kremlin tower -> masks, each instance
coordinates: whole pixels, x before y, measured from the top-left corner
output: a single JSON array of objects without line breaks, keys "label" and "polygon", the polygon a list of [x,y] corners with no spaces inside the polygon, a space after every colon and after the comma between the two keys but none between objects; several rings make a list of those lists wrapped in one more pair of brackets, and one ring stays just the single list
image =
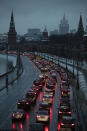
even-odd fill
[{"label": "kremlin tower", "polygon": [[17,33],[16,33],[14,21],[13,11],[12,9],[11,18],[10,25],[8,35],[8,48],[10,49],[14,49],[16,47]]}]

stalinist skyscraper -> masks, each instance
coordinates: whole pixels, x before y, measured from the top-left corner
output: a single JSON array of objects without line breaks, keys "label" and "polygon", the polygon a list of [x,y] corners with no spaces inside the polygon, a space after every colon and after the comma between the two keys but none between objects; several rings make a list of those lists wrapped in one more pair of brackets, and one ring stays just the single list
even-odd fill
[{"label": "stalinist skyscraper", "polygon": [[14,49],[16,47],[17,33],[15,29],[15,25],[14,20],[13,11],[12,9],[11,18],[10,25],[8,35],[8,45],[9,49]]}]

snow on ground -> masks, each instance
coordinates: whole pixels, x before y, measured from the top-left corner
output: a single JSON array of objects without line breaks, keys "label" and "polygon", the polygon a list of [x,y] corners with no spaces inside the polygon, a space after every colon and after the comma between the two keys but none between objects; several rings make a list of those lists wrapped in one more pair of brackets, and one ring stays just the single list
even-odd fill
[{"label": "snow on ground", "polygon": [[[7,70],[6,67],[6,63],[7,65],[6,60],[6,55],[4,55],[0,54],[0,75],[5,74]],[[8,62],[12,62],[14,67],[16,66],[16,57],[12,56],[8,56]]]}]

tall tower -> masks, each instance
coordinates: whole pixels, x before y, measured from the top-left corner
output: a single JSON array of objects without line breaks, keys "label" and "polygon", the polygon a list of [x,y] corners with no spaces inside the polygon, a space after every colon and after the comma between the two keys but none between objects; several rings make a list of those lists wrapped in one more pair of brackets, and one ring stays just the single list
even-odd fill
[{"label": "tall tower", "polygon": [[80,13],[80,18],[78,27],[77,34],[82,37],[84,34],[84,30],[82,18],[82,15]]},{"label": "tall tower", "polygon": [[68,21],[65,16],[65,13],[63,17],[64,18],[60,21],[59,30],[59,34],[63,34],[62,35],[69,33],[69,26]]},{"label": "tall tower", "polygon": [[9,30],[8,35],[8,45],[9,49],[14,49],[16,46],[17,33],[16,33],[14,21],[13,11],[12,9],[11,17]]}]

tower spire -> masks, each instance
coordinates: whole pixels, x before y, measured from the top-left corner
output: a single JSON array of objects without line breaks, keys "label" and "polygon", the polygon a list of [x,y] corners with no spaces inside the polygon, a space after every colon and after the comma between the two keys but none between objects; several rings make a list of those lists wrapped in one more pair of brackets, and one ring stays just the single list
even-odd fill
[{"label": "tower spire", "polygon": [[11,16],[10,25],[9,32],[11,30],[15,30],[15,26],[14,19],[13,10],[12,8]]},{"label": "tower spire", "polygon": [[84,29],[83,25],[82,16],[80,12],[80,17],[79,22],[78,29],[77,33],[81,36],[85,35],[84,34]]}]

